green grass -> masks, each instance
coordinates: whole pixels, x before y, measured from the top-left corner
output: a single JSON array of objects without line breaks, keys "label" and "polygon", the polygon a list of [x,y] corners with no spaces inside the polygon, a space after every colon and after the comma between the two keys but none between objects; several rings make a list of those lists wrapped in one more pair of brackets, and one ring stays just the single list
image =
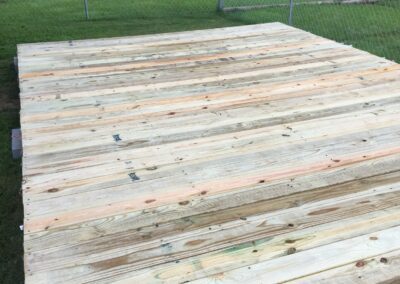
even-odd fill
[{"label": "green grass", "polygon": [[0,168],[0,256],[0,283],[21,283],[23,279],[22,267],[23,263],[22,256],[22,234],[18,226],[22,223],[22,203],[20,193],[21,176],[20,169],[20,160],[12,160],[10,146],[10,132],[12,128],[17,128],[19,123],[17,111],[5,111],[0,114],[0,155],[1,159]]},{"label": "green grass", "polygon": [[[372,53],[395,61],[400,62],[400,1],[389,0],[378,5],[361,5],[357,4],[349,5],[335,5],[331,4],[317,5],[304,5],[296,6],[294,12],[293,24],[297,27],[328,38],[368,51]],[[246,24],[261,23],[265,22],[265,20],[287,22],[288,18],[288,7],[272,7],[242,12],[237,12],[228,14],[228,18],[232,20],[239,20]],[[275,0],[258,0],[261,1],[277,1]]]},{"label": "green grass", "polygon": [[[17,80],[12,68],[12,59],[16,52],[16,44],[21,43],[105,37],[145,34],[200,29],[277,21],[288,22],[288,7],[279,7],[225,14],[215,13],[216,0],[89,0],[91,21],[84,20],[83,0],[0,0],[0,219],[0,283],[21,283],[23,279],[22,246],[22,235],[18,227],[22,222],[22,209],[19,191],[21,183],[20,161],[11,160],[10,141],[10,130],[19,126],[18,113],[19,109]],[[400,0],[384,0],[378,5],[307,5],[295,7],[294,22],[296,26],[320,35],[345,43],[400,62]],[[258,3],[283,2],[287,4],[287,0],[252,0]],[[227,5],[238,4],[240,0],[225,0]]]}]

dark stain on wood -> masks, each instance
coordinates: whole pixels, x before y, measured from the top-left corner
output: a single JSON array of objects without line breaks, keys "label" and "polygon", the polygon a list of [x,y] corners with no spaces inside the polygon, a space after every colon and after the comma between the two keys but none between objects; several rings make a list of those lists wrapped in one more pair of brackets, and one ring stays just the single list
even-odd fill
[{"label": "dark stain on wood", "polygon": [[296,248],[292,247],[290,248],[286,251],[287,255],[290,255],[296,253],[297,249],[296,251]]},{"label": "dark stain on wood", "polygon": [[104,270],[128,264],[129,263],[129,259],[128,256],[120,256],[122,257],[118,257],[101,261],[97,262],[91,264],[92,267],[99,270]]},{"label": "dark stain on wood", "polygon": [[159,168],[157,166],[154,166],[146,168],[146,170],[151,171],[156,170]]},{"label": "dark stain on wood", "polygon": [[360,267],[358,268],[365,266],[366,263],[363,261],[361,260],[356,262],[356,267]]},{"label": "dark stain on wood", "polygon": [[339,209],[339,207],[334,207],[330,208],[327,208],[319,210],[314,211],[307,214],[311,216],[324,214],[329,213],[335,211]]},{"label": "dark stain on wood", "polygon": [[201,244],[205,242],[206,241],[208,240],[206,239],[197,239],[199,240],[194,240],[186,242],[185,245],[186,246],[196,246]]},{"label": "dark stain on wood", "polygon": [[152,238],[152,233],[148,232],[150,233],[146,233],[142,235],[141,236],[143,240],[147,240]]}]

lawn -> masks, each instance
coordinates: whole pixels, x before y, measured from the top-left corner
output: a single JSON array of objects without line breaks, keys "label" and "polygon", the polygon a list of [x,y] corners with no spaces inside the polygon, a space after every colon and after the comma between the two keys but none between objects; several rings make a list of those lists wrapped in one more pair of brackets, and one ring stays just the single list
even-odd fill
[{"label": "lawn", "polygon": [[[297,27],[328,38],[362,49],[386,58],[400,62],[400,0],[387,0],[378,2],[380,4],[355,4],[339,5],[335,4],[311,5],[303,5],[295,6],[294,11],[293,24]],[[282,6],[280,7],[273,7],[242,12],[229,13],[228,18],[232,20],[239,20],[246,24],[261,23],[267,21],[273,21],[288,22],[288,6]],[[259,3],[286,3],[289,1],[283,0],[253,0]],[[239,0],[226,0],[228,4]],[[304,2],[316,0],[300,0]]]},{"label": "lawn", "polygon": [[[277,21],[287,22],[288,14],[288,7],[277,7],[241,12],[222,14],[215,11],[217,0],[90,0],[90,22],[84,19],[83,0],[0,0],[0,219],[0,283],[23,283],[22,234],[18,227],[22,222],[22,209],[20,192],[21,176],[20,161],[11,160],[10,141],[10,130],[19,126],[18,114],[19,108],[17,83],[12,61],[16,51],[16,44],[20,43],[133,35],[199,29]],[[400,62],[400,0],[386,0],[377,5],[307,5],[295,7],[294,22],[296,26],[323,36],[334,39]],[[243,0],[225,0],[228,5],[238,4],[231,1],[245,1]],[[258,2],[275,0],[253,0]]]}]

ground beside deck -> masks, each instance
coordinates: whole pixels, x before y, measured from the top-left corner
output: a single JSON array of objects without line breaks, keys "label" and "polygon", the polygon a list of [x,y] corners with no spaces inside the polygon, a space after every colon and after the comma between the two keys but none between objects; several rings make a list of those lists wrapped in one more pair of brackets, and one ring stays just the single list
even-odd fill
[{"label": "ground beside deck", "polygon": [[23,176],[25,273],[27,283],[181,283],[187,281],[198,283],[227,283],[324,282],[371,283],[400,280],[400,65],[358,50],[278,23],[260,25],[136,37],[19,45],[18,50],[23,146]]}]

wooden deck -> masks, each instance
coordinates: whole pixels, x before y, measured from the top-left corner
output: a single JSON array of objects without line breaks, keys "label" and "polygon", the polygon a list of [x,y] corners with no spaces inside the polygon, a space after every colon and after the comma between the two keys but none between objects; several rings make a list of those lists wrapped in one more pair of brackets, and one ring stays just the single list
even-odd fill
[{"label": "wooden deck", "polygon": [[198,283],[272,283],[290,281],[297,283],[373,283],[400,280],[400,65],[347,46],[277,23],[260,25],[135,37],[18,45],[23,145],[23,176],[25,273],[27,283],[181,283],[187,281]]}]

